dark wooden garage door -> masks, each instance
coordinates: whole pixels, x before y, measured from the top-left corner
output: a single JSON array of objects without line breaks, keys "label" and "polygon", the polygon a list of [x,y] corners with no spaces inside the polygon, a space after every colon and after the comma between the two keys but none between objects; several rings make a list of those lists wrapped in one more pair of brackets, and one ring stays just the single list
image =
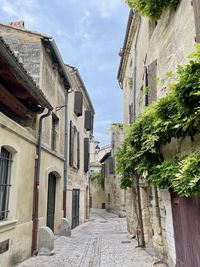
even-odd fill
[{"label": "dark wooden garage door", "polygon": [[175,240],[177,263],[176,267],[200,267],[200,198],[194,197],[191,198],[181,197],[174,193],[171,193],[172,209],[174,229]]}]

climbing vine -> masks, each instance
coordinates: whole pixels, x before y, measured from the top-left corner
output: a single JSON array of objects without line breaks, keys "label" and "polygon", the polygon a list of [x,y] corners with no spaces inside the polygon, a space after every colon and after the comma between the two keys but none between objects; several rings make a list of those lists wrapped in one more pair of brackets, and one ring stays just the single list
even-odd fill
[{"label": "climbing vine", "polygon": [[[197,51],[191,55],[192,58],[186,66],[179,66],[177,70],[177,76],[174,82],[169,85],[170,89],[169,93],[158,101],[145,108],[145,110],[129,128],[126,138],[122,146],[118,151],[117,156],[117,170],[121,175],[121,188],[131,187],[132,183],[132,178],[136,170],[139,175],[148,179],[150,183],[163,187],[173,187],[174,190],[181,195],[189,196],[194,195],[200,195],[199,185],[200,175],[200,157],[198,153],[189,155],[181,159],[175,157],[167,161],[163,157],[160,151],[160,146],[171,142],[172,138],[182,138],[189,135],[193,141],[194,135],[198,132],[200,124],[200,45],[197,45]],[[194,171],[189,171],[192,166]]]},{"label": "climbing vine", "polygon": [[137,11],[142,15],[146,16],[152,19],[158,20],[160,17],[164,9],[168,8],[173,9],[175,9],[177,6],[180,0],[128,0],[126,1],[130,7]]},{"label": "climbing vine", "polygon": [[102,189],[104,189],[104,178],[101,172],[100,171],[97,171],[93,172],[90,178],[92,182],[95,181],[97,182],[98,186]]}]

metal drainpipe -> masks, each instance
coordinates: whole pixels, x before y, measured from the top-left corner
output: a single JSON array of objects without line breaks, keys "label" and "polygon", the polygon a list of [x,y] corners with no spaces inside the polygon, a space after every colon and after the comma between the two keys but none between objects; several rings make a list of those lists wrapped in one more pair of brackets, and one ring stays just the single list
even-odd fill
[{"label": "metal drainpipe", "polygon": [[141,22],[141,18],[139,15],[139,21],[138,28],[137,32],[136,39],[134,47],[134,51],[133,55],[134,59],[133,74],[133,102],[134,109],[133,110],[133,121],[135,121],[136,117],[136,82],[137,66],[137,48],[138,40],[140,29]]},{"label": "metal drainpipe", "polygon": [[42,136],[42,127],[43,119],[47,117],[51,114],[51,110],[49,109],[47,113],[41,116],[39,120],[38,138],[38,142],[36,146],[36,150],[35,167],[34,183],[33,196],[33,208],[32,219],[33,223],[32,238],[32,246],[31,251],[32,255],[38,254],[37,253],[37,243],[38,223],[38,219],[39,199],[39,194],[40,174],[41,156]]},{"label": "metal drainpipe", "polygon": [[68,92],[66,89],[65,94],[65,129],[64,146],[64,180],[63,197],[63,209],[64,213],[63,214],[64,218],[66,218],[66,209],[67,201],[66,203],[67,191],[67,174],[68,156]]},{"label": "metal drainpipe", "polygon": [[[134,58],[133,75],[133,81],[134,79],[133,86],[133,121],[135,121],[136,117],[136,83],[137,65],[137,48],[138,40],[140,29],[141,21],[141,17],[139,17],[139,22],[138,27],[135,44],[134,47],[134,52],[133,56]],[[144,233],[142,216],[141,199],[139,183],[139,176],[136,171],[137,190],[138,200],[138,209],[139,221],[141,233],[141,245],[138,239],[138,246],[143,247],[145,247]]]},{"label": "metal drainpipe", "polygon": [[139,176],[140,175],[136,174],[137,186],[138,202],[138,206],[139,214],[138,212],[139,217],[139,221],[141,234],[141,244],[138,239],[138,246],[143,247],[145,247],[144,231],[143,224],[142,214],[141,201],[140,189],[139,182]]}]

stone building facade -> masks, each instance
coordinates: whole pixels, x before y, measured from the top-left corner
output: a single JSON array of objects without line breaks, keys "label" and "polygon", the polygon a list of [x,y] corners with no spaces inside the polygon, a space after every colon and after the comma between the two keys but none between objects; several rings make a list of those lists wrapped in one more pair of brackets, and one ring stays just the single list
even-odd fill
[{"label": "stone building facade", "polygon": [[105,188],[102,188],[101,186],[96,179],[92,179],[92,177],[96,174],[101,174],[101,165],[100,160],[109,150],[110,152],[110,145],[105,146],[101,148],[100,149],[99,143],[100,145],[99,141],[95,140],[94,137],[90,140],[90,181],[89,185],[90,193],[90,208],[101,208],[99,209],[105,208]]},{"label": "stone building facade", "polygon": [[100,161],[102,164],[102,172],[104,176],[105,182],[104,181],[105,191],[105,202],[106,210],[110,212],[112,212],[120,216],[120,217],[124,217],[126,213],[125,205],[126,199],[125,195],[125,191],[120,188],[120,177],[121,176],[116,173],[116,155],[118,147],[122,144],[124,138],[123,127],[121,124],[112,124],[111,129],[111,148],[110,152],[106,153],[105,155]]},{"label": "stone building facade", "polygon": [[[118,79],[123,93],[124,127],[133,122],[139,114],[143,111],[145,106],[166,95],[168,88],[168,83],[172,80],[166,73],[175,72],[178,65],[185,65],[189,60],[187,56],[194,51],[195,41],[198,41],[199,27],[199,19],[196,15],[200,10],[200,6],[198,1],[193,1],[193,7],[190,1],[185,0],[181,0],[175,11],[165,10],[158,21],[150,21],[148,18],[139,16],[135,11],[130,11],[123,47],[120,52],[121,58],[118,75]],[[170,266],[181,266],[177,257],[177,249],[179,240],[175,239],[175,231],[177,226],[175,226],[172,214],[172,209],[174,204],[171,200],[171,196],[170,191],[151,186],[143,180],[139,182],[139,196],[137,190],[137,185],[126,191],[126,202],[128,229],[132,234],[137,235],[141,240],[142,230],[146,248],[155,248],[156,255]],[[198,148],[197,139],[193,144],[187,138],[180,143],[178,140],[162,148],[164,157],[168,158],[174,154],[178,147],[178,154],[184,155],[195,147]],[[148,83],[150,83],[158,77],[161,82],[157,82],[153,91],[149,90],[147,95],[145,89]],[[141,202],[141,217],[139,217],[139,198]],[[140,220],[142,216],[142,225]]]},{"label": "stone building facade", "polygon": [[89,172],[90,150],[90,141],[93,131],[93,127],[94,109],[84,84],[78,71],[76,68],[68,65],[65,66],[69,74],[70,83],[71,83],[73,91],[69,95],[68,106],[69,128],[69,136],[70,136],[68,145],[69,149],[68,179],[67,182],[67,217],[72,223],[72,228],[84,222],[89,219]]},{"label": "stone building facade", "polygon": [[[82,97],[84,105],[83,113],[90,111],[86,127],[92,126],[94,111],[88,95],[78,72],[72,74],[70,69],[64,65],[62,58],[56,45],[52,38],[44,35],[26,30],[22,27],[18,28],[7,25],[0,24],[0,34],[9,50],[18,63],[17,67],[9,69],[9,73],[5,75],[4,71],[8,68],[8,65],[1,65],[1,83],[0,94],[6,90],[10,91],[9,96],[13,100],[15,111],[9,102],[6,107],[6,102],[1,99],[0,106],[0,123],[1,127],[0,136],[1,153],[7,154],[8,160],[12,157],[11,176],[9,171],[11,182],[7,217],[1,215],[0,224],[0,264],[4,267],[12,266],[37,252],[38,230],[41,226],[48,226],[56,234],[58,233],[62,218],[66,216],[72,224],[72,190],[77,189],[76,194],[77,204],[80,208],[81,214],[78,218],[77,224],[83,222],[88,216],[88,208],[87,175],[88,169],[84,168],[84,161],[89,164],[89,139],[91,129],[85,129],[84,120],[78,120],[73,113],[74,109],[74,95],[76,91],[82,92]],[[80,144],[81,148],[80,163],[81,172],[75,169],[73,174],[67,162],[71,159],[68,154],[73,152],[69,149],[72,143],[69,139],[70,128],[66,126],[66,121],[69,127],[72,120],[80,132]],[[28,78],[35,87],[37,94],[32,93],[26,83]],[[22,78],[14,72],[21,68],[25,71]],[[75,181],[77,173],[79,178],[79,184]],[[80,199],[77,192],[82,191]],[[68,195],[65,191],[69,187]],[[9,78],[13,83],[8,83]],[[69,91],[74,90],[69,96]],[[24,84],[24,90],[20,84]],[[69,108],[66,113],[65,107]]]}]

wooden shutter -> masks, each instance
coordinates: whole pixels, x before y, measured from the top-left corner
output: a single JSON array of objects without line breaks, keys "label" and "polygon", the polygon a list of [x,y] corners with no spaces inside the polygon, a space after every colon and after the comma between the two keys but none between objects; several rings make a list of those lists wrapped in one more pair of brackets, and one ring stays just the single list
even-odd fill
[{"label": "wooden shutter", "polygon": [[76,91],[74,95],[74,112],[78,117],[81,116],[82,116],[83,99],[82,93],[80,92],[78,92]]},{"label": "wooden shutter", "polygon": [[84,170],[86,173],[89,169],[89,138],[84,138]]},{"label": "wooden shutter", "polygon": [[79,170],[80,166],[80,134],[81,133],[77,132],[77,167]]},{"label": "wooden shutter", "polygon": [[85,128],[87,131],[91,131],[92,129],[92,112],[88,110],[86,110],[85,113]]},{"label": "wooden shutter", "polygon": [[74,150],[74,127],[72,121],[70,121],[70,137],[69,152],[69,165],[72,166],[73,166]]},{"label": "wooden shutter", "polygon": [[148,70],[146,66],[144,68],[144,86],[145,100],[145,106],[148,106],[148,94],[147,90],[148,86]]},{"label": "wooden shutter", "polygon": [[114,163],[114,159],[115,158],[111,157],[109,159],[109,172],[110,174],[114,174],[115,172]]},{"label": "wooden shutter", "polygon": [[148,104],[149,106],[152,102],[156,101],[157,97],[157,83],[156,79],[157,75],[157,60],[153,61],[148,67]]},{"label": "wooden shutter", "polygon": [[192,1],[194,12],[195,24],[196,32],[196,36],[195,40],[196,42],[200,42],[200,1],[198,0],[194,0]]},{"label": "wooden shutter", "polygon": [[132,123],[134,118],[133,117],[134,113],[133,115],[133,104],[132,102],[129,106],[129,123]]}]

